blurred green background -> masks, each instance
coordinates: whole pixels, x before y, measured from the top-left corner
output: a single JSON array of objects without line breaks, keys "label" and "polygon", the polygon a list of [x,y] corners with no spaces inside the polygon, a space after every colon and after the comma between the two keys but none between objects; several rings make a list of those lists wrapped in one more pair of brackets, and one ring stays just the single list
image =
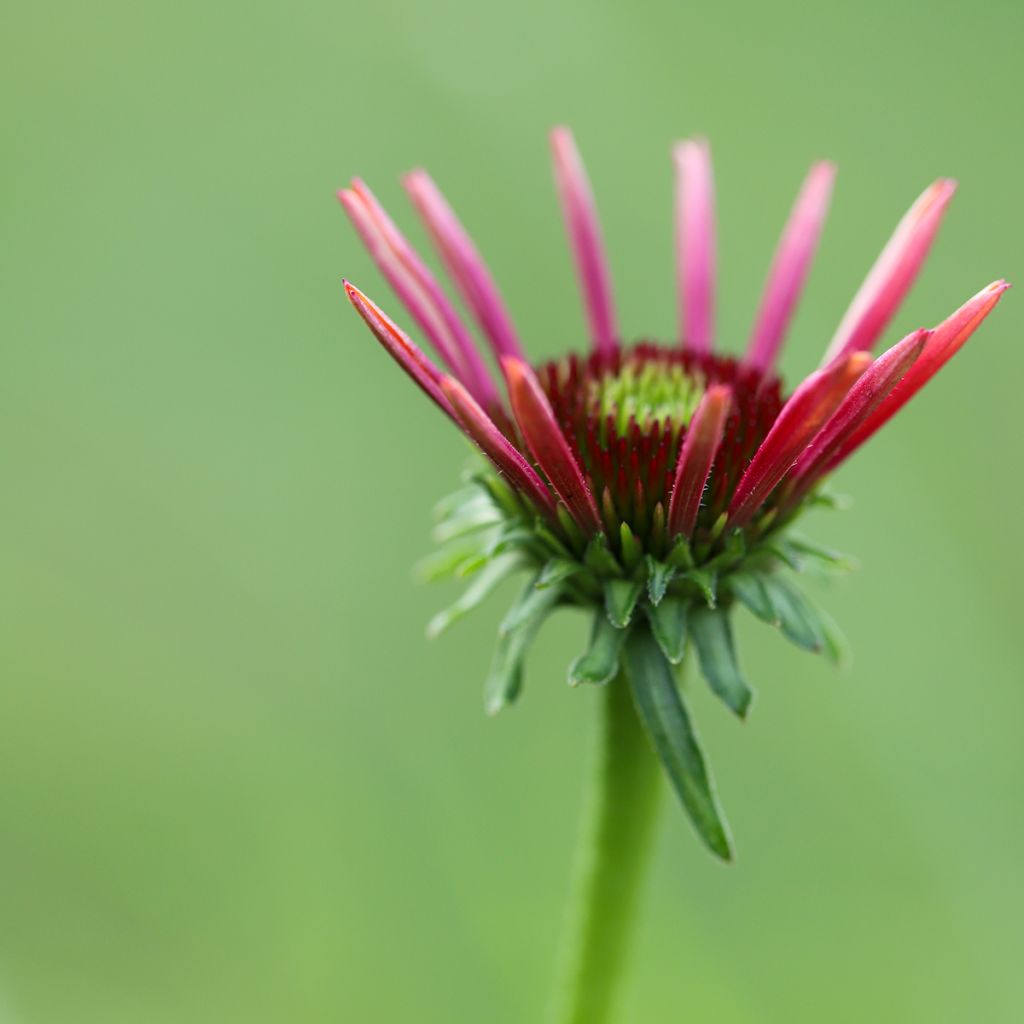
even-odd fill
[{"label": "blurred green background", "polygon": [[[364,175],[419,241],[396,175],[424,163],[450,195],[489,259],[536,357],[583,344],[582,320],[551,185],[545,134],[552,122],[571,123],[589,164],[611,250],[622,323],[631,335],[673,334],[669,143],[691,132],[713,138],[720,200],[722,345],[741,348],[778,231],[809,161],[830,155],[841,167],[832,218],[784,360],[790,379],[813,366],[847,302],[902,211],[933,177],[955,175],[962,185],[930,264],[890,333],[936,322],[993,278],[1022,275],[1021,5],[1013,3],[732,4],[472,3],[66,3],[7,6],[0,38],[4,156],[0,172],[0,1019],[7,1024],[333,1021],[536,1022],[549,990],[594,699],[563,684],[586,624],[566,614],[540,638],[521,705],[493,722],[481,714],[480,687],[502,601],[431,646],[422,626],[452,593],[414,586],[408,567],[429,548],[430,507],[457,479],[466,447],[378,349],[342,297],[343,273],[398,311],[332,197],[352,173]],[[1024,306],[1012,291],[974,343],[837,481],[858,500],[852,513],[820,515],[807,532],[860,556],[864,569],[825,598],[855,645],[854,666],[842,674],[744,620],[742,655],[761,697],[745,728],[700,695],[697,712],[740,849],[731,869],[710,860],[673,806],[666,808],[622,1021],[809,1022],[1024,1020],[1021,611],[1022,556],[1011,526],[1024,498],[1019,450]]]}]

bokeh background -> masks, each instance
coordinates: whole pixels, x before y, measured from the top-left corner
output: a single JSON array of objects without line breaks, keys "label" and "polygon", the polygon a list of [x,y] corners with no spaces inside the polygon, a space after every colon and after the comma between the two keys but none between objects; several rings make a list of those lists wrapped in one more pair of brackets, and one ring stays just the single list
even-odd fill
[{"label": "bokeh background", "polygon": [[[553,622],[534,653],[523,703],[494,722],[481,715],[480,687],[502,601],[431,646],[422,625],[453,593],[414,586],[408,567],[429,548],[430,509],[465,465],[465,445],[386,359],[342,298],[341,275],[391,301],[332,196],[354,172],[366,177],[419,241],[396,176],[427,164],[482,244],[537,358],[583,343],[583,324],[550,180],[545,135],[552,122],[571,122],[589,165],[611,249],[622,322],[632,335],[673,335],[669,143],[691,132],[713,138],[721,207],[721,344],[742,347],[774,242],[807,164],[828,155],[841,165],[831,221],[783,363],[791,378],[811,367],[890,229],[924,184],[943,174],[963,183],[932,259],[889,336],[938,320],[994,277],[1022,278],[1021,6],[1017,3],[640,3],[299,2],[59,3],[8,5],[0,33],[0,326],[0,1020],[10,1024],[338,1021],[508,1023],[540,1020],[551,978],[594,699],[563,684],[586,625],[568,614]],[[843,674],[744,620],[742,655],[761,697],[746,727],[699,694],[696,709],[740,849],[735,867],[713,863],[668,801],[621,1020],[760,1023],[1024,1020],[1021,609],[1021,296],[1012,291],[972,344],[840,477],[855,510],[820,515],[807,532],[862,557],[862,571],[824,597],[854,643],[855,663]]]}]

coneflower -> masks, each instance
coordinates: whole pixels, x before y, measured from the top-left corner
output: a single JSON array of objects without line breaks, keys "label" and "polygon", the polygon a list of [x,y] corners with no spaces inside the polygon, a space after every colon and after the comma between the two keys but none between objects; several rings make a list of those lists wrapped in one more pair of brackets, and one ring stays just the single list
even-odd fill
[{"label": "coneflower", "polygon": [[560,127],[551,134],[555,178],[590,332],[590,349],[531,366],[499,290],[471,239],[428,174],[417,170],[403,179],[406,189],[500,374],[494,375],[444,289],[361,180],[338,195],[378,266],[433,352],[433,359],[361,291],[346,281],[348,298],[386,350],[486,458],[467,486],[443,504],[438,534],[445,544],[427,574],[468,577],[468,591],[428,630],[435,635],[476,606],[509,574],[526,574],[526,587],[503,621],[485,688],[485,708],[495,713],[520,695],[526,651],[543,620],[558,607],[577,606],[592,615],[589,646],[568,668],[568,682],[606,686],[604,735],[566,1004],[560,1018],[596,1024],[609,1013],[611,987],[653,805],[645,732],[700,837],[721,859],[733,856],[729,832],[677,681],[678,669],[691,647],[709,687],[736,715],[745,717],[754,694],[737,659],[730,619],[736,605],[744,606],[801,647],[837,657],[843,645],[832,621],[799,588],[796,575],[809,562],[835,568],[843,560],[794,532],[802,511],[830,500],[821,486],[834,471],[917,392],[963,345],[1009,287],[1001,280],[986,287],[935,328],[915,330],[875,359],[871,355],[922,266],[956,187],[949,179],[930,185],[904,216],[850,304],[818,367],[788,395],[774,369],[821,234],[836,173],[832,163],[815,163],[800,190],[771,264],[746,353],[739,359],[714,350],[715,220],[710,150],[702,139],[675,147],[679,339],[670,344],[625,343],[619,330],[605,249],[589,183],[571,134]]}]

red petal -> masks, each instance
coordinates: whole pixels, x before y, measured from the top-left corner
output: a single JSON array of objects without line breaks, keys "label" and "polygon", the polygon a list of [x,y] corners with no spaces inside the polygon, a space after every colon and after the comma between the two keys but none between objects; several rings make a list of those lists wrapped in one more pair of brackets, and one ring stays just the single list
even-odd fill
[{"label": "red petal", "polygon": [[791,475],[797,493],[804,493],[821,474],[822,469],[845,442],[888,396],[917,360],[925,346],[930,332],[922,329],[911,333],[878,358],[854,384],[835,413],[799,458]]},{"label": "red petal", "polygon": [[605,247],[589,180],[571,132],[567,128],[559,127],[553,130],[550,137],[556,184],[583,294],[594,347],[600,351],[614,351],[618,346],[618,332]]},{"label": "red petal", "polygon": [[549,490],[522,454],[504,435],[464,387],[453,378],[445,377],[441,382],[442,389],[454,409],[458,419],[468,435],[503,474],[541,510],[551,515],[555,514],[555,503]]},{"label": "red petal", "polygon": [[356,287],[347,281],[343,281],[344,288],[351,303],[386,350],[415,382],[449,417],[458,422],[453,410],[441,387],[442,374],[429,359],[393,321]]},{"label": "red petal", "polygon": [[710,352],[713,344],[716,279],[716,243],[714,185],[710,147],[705,139],[683,141],[675,146],[673,153],[676,171],[676,243],[680,329],[683,342],[687,348],[700,353]]},{"label": "red petal", "polygon": [[856,352],[841,358],[808,376],[789,399],[756,453],[735,491],[728,512],[730,525],[744,527],[778,484],[800,454],[836,409],[850,388],[871,362],[868,353]]},{"label": "red petal", "polygon": [[403,183],[426,226],[446,267],[497,356],[510,355],[522,357],[522,349],[510,316],[492,275],[469,235],[437,186],[425,170],[416,170],[405,176]]},{"label": "red petal", "polygon": [[489,406],[496,402],[497,394],[494,384],[469,332],[442,288],[363,181],[354,179],[350,190],[340,190],[338,197],[379,269],[448,367],[464,381],[482,403]]},{"label": "red petal", "polygon": [[823,472],[830,471],[847,458],[864,443],[913,397],[963,345],[992,310],[1009,287],[1007,282],[1001,280],[992,283],[972,298],[946,320],[932,331],[921,354],[899,384],[860,426],[857,430],[846,439],[824,468]]},{"label": "red petal", "polygon": [[695,526],[705,485],[722,439],[731,400],[731,391],[726,385],[716,385],[707,390],[691,420],[677,462],[668,515],[669,533],[672,538],[680,535],[691,536]]},{"label": "red petal", "polygon": [[600,533],[602,529],[595,499],[571,450],[556,421],[548,400],[531,368],[525,362],[513,357],[507,357],[501,360],[508,384],[513,413],[529,448],[554,489],[578,523],[588,532]]},{"label": "red petal", "polygon": [[802,186],[774,255],[745,361],[765,373],[773,366],[800,296],[823,229],[836,172],[835,164],[820,161],[812,167]]},{"label": "red petal", "polygon": [[921,270],[938,230],[945,212],[956,190],[956,181],[941,179],[926,189],[901,220],[849,307],[824,357],[825,363],[851,351],[871,349],[893,316]]}]

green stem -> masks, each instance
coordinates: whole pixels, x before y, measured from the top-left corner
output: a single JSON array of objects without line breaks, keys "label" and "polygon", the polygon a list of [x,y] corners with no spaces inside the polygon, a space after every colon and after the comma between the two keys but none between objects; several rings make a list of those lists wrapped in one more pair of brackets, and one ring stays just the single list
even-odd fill
[{"label": "green stem", "polygon": [[580,836],[564,945],[561,983],[557,995],[555,1024],[603,1024],[611,1020],[617,985],[623,971],[638,895],[654,832],[661,770],[632,703],[628,681],[622,673],[601,690],[601,726]]}]

